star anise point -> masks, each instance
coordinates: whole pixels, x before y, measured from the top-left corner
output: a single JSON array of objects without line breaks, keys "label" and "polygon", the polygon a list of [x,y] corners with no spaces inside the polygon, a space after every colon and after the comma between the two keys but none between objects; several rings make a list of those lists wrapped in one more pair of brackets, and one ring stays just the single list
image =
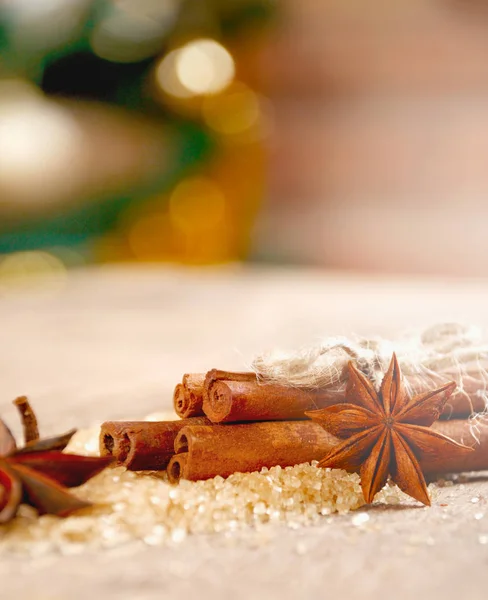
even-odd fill
[{"label": "star anise point", "polygon": [[472,451],[473,450],[429,428],[438,419],[449,397],[456,388],[455,382],[449,382],[439,388],[410,397],[406,390],[397,357],[393,354],[389,367],[384,376],[379,391],[351,361],[348,366],[349,378],[346,395],[346,402],[315,411],[308,411],[306,415],[319,422],[327,431],[343,440],[319,462],[319,466],[337,468],[360,473],[362,490],[367,503],[372,502],[377,492],[383,488],[389,477],[406,493],[423,504],[430,505],[428,490],[419,461],[422,456],[429,454]]},{"label": "star anise point", "polygon": [[101,471],[113,462],[113,457],[86,457],[62,452],[76,430],[72,430],[66,434],[50,438],[39,439],[37,419],[26,397],[20,397],[13,402],[21,414],[24,431],[25,446],[18,448],[12,433],[0,418],[0,523],[5,523],[14,517],[21,502],[25,502],[35,506],[40,514],[48,513],[60,516],[66,516],[77,510],[90,506],[90,503],[80,499],[70,493],[68,488],[80,485]]}]

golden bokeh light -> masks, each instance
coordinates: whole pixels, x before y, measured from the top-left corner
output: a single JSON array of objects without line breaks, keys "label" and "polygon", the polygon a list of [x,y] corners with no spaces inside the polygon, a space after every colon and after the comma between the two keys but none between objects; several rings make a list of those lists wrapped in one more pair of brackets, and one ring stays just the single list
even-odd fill
[{"label": "golden bokeh light", "polygon": [[183,181],[176,187],[171,195],[169,203],[169,212],[172,223],[176,228],[186,232],[209,229],[222,222],[225,216],[226,201],[223,192],[212,180],[204,177],[195,177]]},{"label": "golden bokeh light", "polygon": [[184,98],[199,95],[216,94],[225,89],[233,80],[235,73],[235,63],[231,55],[221,44],[214,40],[204,38],[194,40],[171,52],[161,61],[156,70],[156,79],[159,86],[167,93],[180,98]]},{"label": "golden bokeh light", "polygon": [[203,102],[202,109],[203,116],[207,125],[217,133],[227,135],[238,135],[249,131],[259,125],[260,117],[260,105],[258,96],[252,90],[242,83],[237,83],[232,86],[220,94],[206,97]]},{"label": "golden bokeh light", "polygon": [[218,42],[208,39],[199,39],[188,44],[180,50],[176,60],[176,69],[179,79],[186,88],[196,94],[208,94],[220,92],[231,82],[235,74],[235,67],[233,59],[229,52]]},{"label": "golden bokeh light", "polygon": [[0,257],[0,288],[3,293],[27,290],[34,288],[51,293],[55,292],[64,287],[67,277],[67,270],[62,260],[47,252],[43,251],[26,251],[24,252],[17,252]]},{"label": "golden bokeh light", "polygon": [[222,190],[218,182],[205,175],[191,177],[179,183],[167,197],[158,196],[120,223],[130,254],[128,258],[145,261],[165,261],[182,262],[186,264],[208,264],[225,261],[232,257],[232,238],[235,229],[229,219],[228,202],[227,195]]},{"label": "golden bokeh light", "polygon": [[141,260],[159,260],[170,257],[172,253],[173,239],[173,230],[168,215],[162,212],[143,215],[135,221],[128,234],[128,240],[131,251],[136,259]]},{"label": "golden bokeh light", "polygon": [[155,75],[156,84],[166,93],[177,98],[189,98],[194,95],[182,84],[177,75],[176,66],[176,61],[179,50],[175,50],[170,52],[161,60],[156,68]]}]

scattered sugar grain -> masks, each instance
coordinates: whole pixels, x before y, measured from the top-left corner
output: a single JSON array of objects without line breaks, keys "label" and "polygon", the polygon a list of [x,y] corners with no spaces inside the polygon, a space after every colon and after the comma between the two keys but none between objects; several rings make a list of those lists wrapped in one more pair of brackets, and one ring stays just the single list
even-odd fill
[{"label": "scattered sugar grain", "polygon": [[364,525],[368,522],[370,518],[368,514],[364,512],[358,512],[352,517],[351,522],[354,526],[359,527]]},{"label": "scattered sugar grain", "polygon": [[[340,470],[320,469],[315,462],[284,468],[278,466],[251,473],[236,473],[225,479],[219,476],[209,480],[195,482],[183,481],[177,486],[169,484],[165,473],[134,473],[121,467],[109,468],[72,492],[80,498],[92,502],[93,506],[64,519],[48,515],[38,516],[35,509],[22,505],[16,518],[0,528],[0,551],[34,555],[43,555],[55,552],[70,554],[106,548],[115,548],[132,541],[149,545],[180,544],[190,534],[201,533],[205,534],[218,533],[266,543],[274,525],[281,524],[293,529],[312,525],[321,519],[328,522],[332,513],[345,513],[358,508],[364,504],[359,476]],[[92,455],[99,427],[77,433],[66,451]],[[400,498],[401,494],[396,487],[388,486],[375,499],[380,502],[393,496]],[[364,520],[363,513],[358,513],[355,520]]]}]

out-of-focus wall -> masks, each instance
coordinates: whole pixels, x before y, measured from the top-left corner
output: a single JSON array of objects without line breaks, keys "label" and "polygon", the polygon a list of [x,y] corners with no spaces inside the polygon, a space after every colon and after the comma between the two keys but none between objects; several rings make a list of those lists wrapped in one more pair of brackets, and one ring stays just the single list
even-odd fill
[{"label": "out-of-focus wall", "polygon": [[349,0],[288,0],[282,4],[282,20],[262,65],[275,106],[274,138],[271,155],[269,198],[256,234],[258,255],[338,267],[376,270],[488,275],[488,6],[484,2],[444,0],[370,0],[366,3]]}]

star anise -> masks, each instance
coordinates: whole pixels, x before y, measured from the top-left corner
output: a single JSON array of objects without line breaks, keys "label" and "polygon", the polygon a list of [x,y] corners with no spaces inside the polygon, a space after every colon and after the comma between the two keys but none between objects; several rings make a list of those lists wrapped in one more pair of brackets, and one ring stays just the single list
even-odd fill
[{"label": "star anise", "polygon": [[48,513],[60,516],[66,516],[79,509],[87,507],[91,505],[69,493],[68,488],[80,485],[101,471],[112,461],[112,457],[89,457],[62,453],[76,430],[72,430],[61,436],[43,439],[39,439],[37,420],[26,398],[22,396],[14,402],[21,414],[24,429],[25,445],[19,449],[11,432],[4,422],[0,419],[0,523],[5,523],[14,517],[20,504],[24,502],[33,506],[42,514]]},{"label": "star anise", "polygon": [[449,397],[457,385],[452,381],[439,388],[410,397],[405,388],[397,357],[393,354],[389,368],[383,379],[379,393],[370,382],[351,362],[348,367],[349,375],[345,403],[335,405],[319,410],[307,412],[308,416],[320,423],[331,434],[345,440],[332,449],[319,463],[320,467],[342,468],[350,472],[360,471],[362,489],[366,502],[371,503],[376,493],[383,488],[389,477],[407,494],[426,505],[430,505],[430,499],[421,467],[422,459],[434,456],[447,457],[454,453],[467,452],[473,450],[429,428],[438,419]]}]

